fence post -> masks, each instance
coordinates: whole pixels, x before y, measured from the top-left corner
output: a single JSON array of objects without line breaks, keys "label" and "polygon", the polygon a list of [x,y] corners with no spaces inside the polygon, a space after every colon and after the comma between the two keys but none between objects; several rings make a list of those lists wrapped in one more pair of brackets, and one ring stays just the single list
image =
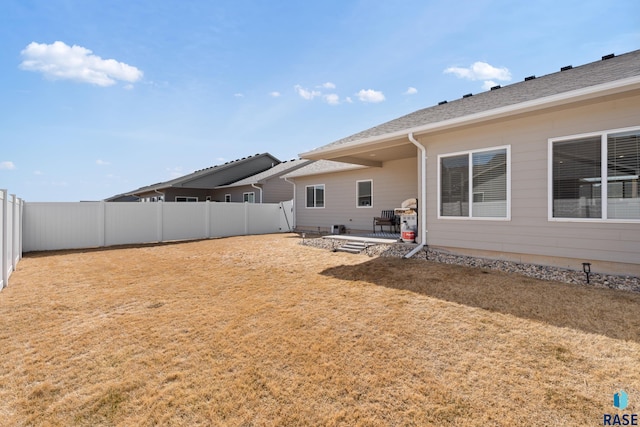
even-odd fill
[{"label": "fence post", "polygon": [[11,198],[12,204],[12,222],[11,226],[12,240],[11,238],[12,246],[10,249],[12,271],[16,271],[18,258],[17,250],[18,248],[18,231],[17,227],[19,224],[17,213],[18,209],[18,199],[14,193]]},{"label": "fence post", "polygon": [[8,285],[8,271],[6,263],[7,247],[8,242],[7,235],[7,190],[0,190],[1,207],[2,215],[1,233],[0,240],[0,255],[1,281],[1,285],[0,290]]}]

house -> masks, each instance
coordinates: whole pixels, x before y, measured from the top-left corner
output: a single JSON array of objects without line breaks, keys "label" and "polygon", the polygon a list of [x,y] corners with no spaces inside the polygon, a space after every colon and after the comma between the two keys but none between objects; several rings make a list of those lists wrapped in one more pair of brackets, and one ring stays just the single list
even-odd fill
[{"label": "house", "polygon": [[[577,67],[565,66],[557,72],[540,77],[531,76],[518,83],[480,93],[420,110],[300,155],[311,160],[328,160],[366,166],[362,169],[308,175],[296,177],[296,225],[314,227],[346,223],[362,229],[367,225],[366,216],[373,217],[383,209],[390,209],[409,196],[418,198],[418,248],[425,244],[460,254],[579,269],[588,262],[594,272],[640,275],[640,49],[623,55],[605,55],[601,60]],[[387,183],[398,187],[390,193]],[[361,199],[371,206],[361,206]]]},{"label": "house", "polygon": [[417,166],[414,148],[408,153],[399,155],[413,155],[413,158],[389,159],[380,167],[374,167],[327,160],[319,160],[283,176],[296,184],[294,202],[295,226],[298,231],[310,231],[331,232],[334,225],[344,225],[350,234],[372,233],[372,218],[380,215],[382,210],[389,210],[400,206],[405,199],[417,197],[418,185],[416,180]]},{"label": "house", "polygon": [[272,203],[293,200],[293,184],[279,178],[283,175],[296,170],[308,164],[313,162],[309,160],[295,159],[290,161],[285,161],[276,165],[262,172],[226,185],[218,186],[212,194],[215,200],[222,200],[226,202]]},{"label": "house", "polygon": [[281,163],[280,160],[268,153],[262,153],[203,169],[172,180],[143,187],[125,194],[125,196],[135,196],[142,202],[168,201],[173,202],[224,201],[224,198],[217,198],[216,187],[229,184],[267,170]]}]

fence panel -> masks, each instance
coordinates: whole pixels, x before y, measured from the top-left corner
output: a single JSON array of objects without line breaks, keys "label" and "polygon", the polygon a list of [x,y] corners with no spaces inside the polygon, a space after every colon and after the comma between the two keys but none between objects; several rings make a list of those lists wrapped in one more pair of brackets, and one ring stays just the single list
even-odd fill
[{"label": "fence panel", "polygon": [[245,219],[245,212],[249,203],[213,203],[209,214],[210,228],[209,237],[226,237],[247,234]]},{"label": "fence panel", "polygon": [[126,203],[82,202],[80,203],[26,203],[24,210],[24,252],[46,250],[87,248],[125,244],[136,244],[177,240],[187,240],[214,237],[224,237],[251,234],[260,234],[290,231],[289,220],[281,218],[285,213],[280,204],[220,203],[203,202],[199,203]]},{"label": "fence panel", "polygon": [[104,228],[104,221],[99,221],[103,217],[100,202],[87,202],[75,203],[71,202],[59,203],[52,203],[36,202],[26,204],[24,218],[25,222],[24,233],[24,251],[31,251],[98,247],[104,244],[103,232]]},{"label": "fence panel", "polygon": [[174,240],[199,239],[208,237],[207,228],[208,219],[206,213],[206,211],[210,203],[202,202],[204,203],[162,203],[162,226],[163,240],[167,241]]},{"label": "fence panel", "polygon": [[280,219],[280,204],[248,204],[247,217],[246,216],[247,228],[247,234],[265,234],[279,231]]},{"label": "fence panel", "polygon": [[156,242],[162,240],[162,235],[158,228],[158,222],[157,218],[159,214],[160,204],[152,203],[104,203],[105,216],[104,223],[105,246]]}]

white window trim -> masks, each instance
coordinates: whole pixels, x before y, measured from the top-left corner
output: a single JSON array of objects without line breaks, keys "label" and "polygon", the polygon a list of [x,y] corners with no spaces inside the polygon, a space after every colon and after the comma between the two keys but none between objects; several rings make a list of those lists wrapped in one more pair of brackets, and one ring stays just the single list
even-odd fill
[{"label": "white window trim", "polygon": [[[305,208],[308,209],[324,209],[326,205],[326,188],[325,184],[311,184],[313,185],[309,185],[305,186]],[[318,206],[308,206],[307,193],[307,188],[309,188],[310,187],[314,187],[314,196],[315,194],[315,188],[318,187],[322,187],[324,191],[324,201],[323,206],[318,207]],[[314,205],[315,205],[315,201],[314,200]]]},{"label": "white window trim", "polygon": [[[553,144],[557,142],[569,141],[598,136],[601,138],[601,161],[601,177],[608,177],[607,163],[608,153],[608,145],[607,136],[611,134],[638,131],[640,131],[640,126],[630,127],[606,130],[602,131],[550,138],[548,140],[548,164],[547,168],[548,184],[547,188],[548,196],[548,222],[606,223],[640,223],[640,219],[612,219],[608,218],[608,185],[601,185],[601,206],[602,218],[557,218],[553,217]],[[609,182],[605,178],[604,182]]]},{"label": "white window trim", "polygon": [[[373,208],[374,203],[373,192],[373,179],[367,179],[363,180],[357,180],[356,183],[356,208],[362,208],[366,209]],[[370,182],[371,184],[371,204],[367,206],[359,206],[358,201],[359,203],[358,184],[362,182]]]},{"label": "white window trim", "polygon": [[174,200],[176,202],[178,202],[178,200],[176,199],[183,198],[186,200],[183,202],[197,202],[199,201],[198,197],[192,196],[176,196]]},{"label": "white window trim", "polygon": [[[255,203],[255,192],[243,192],[243,202],[246,203]],[[245,200],[245,196],[252,196],[253,200],[254,201],[251,201]]]},{"label": "white window trim", "polygon": [[[437,219],[460,221],[511,221],[511,145],[493,146],[492,147],[441,154],[437,155]],[[506,171],[507,175],[506,180],[506,217],[473,217],[473,185],[472,181],[473,173],[473,169],[472,154],[490,151],[499,150],[506,149]],[[466,155],[470,158],[468,163],[469,171],[469,216],[445,216],[441,215],[441,159],[449,157],[459,156]]]}]

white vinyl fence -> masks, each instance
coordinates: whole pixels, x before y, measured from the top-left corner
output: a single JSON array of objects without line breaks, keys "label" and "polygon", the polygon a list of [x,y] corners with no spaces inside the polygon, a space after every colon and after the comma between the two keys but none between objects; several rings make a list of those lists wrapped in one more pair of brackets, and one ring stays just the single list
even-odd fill
[{"label": "white vinyl fence", "polygon": [[230,236],[287,232],[293,229],[292,219],[293,203],[290,201],[274,204],[230,203],[200,202],[196,203],[176,203],[170,202],[146,203],[127,202],[24,203],[24,252],[49,250],[91,248],[127,244],[136,244]]},{"label": "white vinyl fence", "polygon": [[14,195],[8,195],[7,190],[0,190],[0,268],[1,272],[0,277],[0,289],[6,287],[10,276],[16,268],[19,261],[22,257],[22,214],[24,202]]}]

